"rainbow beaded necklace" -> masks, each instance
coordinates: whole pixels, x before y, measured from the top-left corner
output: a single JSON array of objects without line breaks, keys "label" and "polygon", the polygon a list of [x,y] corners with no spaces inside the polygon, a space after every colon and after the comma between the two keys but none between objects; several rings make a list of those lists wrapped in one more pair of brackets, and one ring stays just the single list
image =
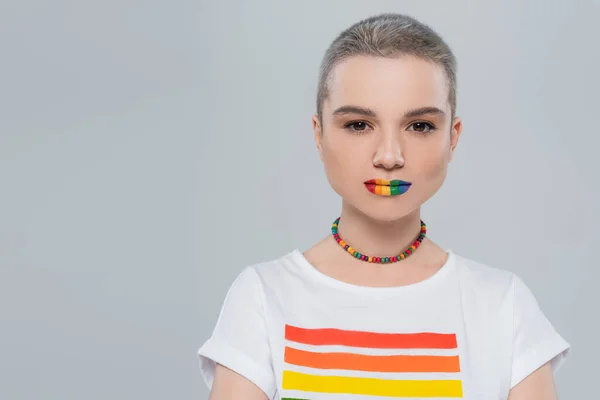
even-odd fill
[{"label": "rainbow beaded necklace", "polygon": [[374,257],[365,255],[355,250],[344,241],[338,234],[338,225],[341,217],[338,217],[333,223],[331,230],[333,236],[340,246],[353,256],[356,258],[366,262],[375,263],[380,263],[382,264],[396,262],[404,259],[414,252],[419,246],[426,235],[426,225],[421,219],[421,230],[419,235],[410,247],[402,253],[396,256],[390,257]]}]

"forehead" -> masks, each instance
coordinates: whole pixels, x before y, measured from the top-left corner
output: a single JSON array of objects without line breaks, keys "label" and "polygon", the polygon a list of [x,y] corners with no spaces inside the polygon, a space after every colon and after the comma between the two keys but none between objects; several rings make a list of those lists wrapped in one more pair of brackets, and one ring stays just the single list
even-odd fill
[{"label": "forehead", "polygon": [[334,109],[343,105],[350,105],[366,106],[380,113],[390,112],[396,114],[402,110],[425,106],[434,106],[444,110],[449,109],[447,79],[442,67],[433,63],[411,56],[404,56],[396,58],[357,56],[345,60],[337,65],[332,71],[328,84],[328,97],[324,104],[325,108]]}]

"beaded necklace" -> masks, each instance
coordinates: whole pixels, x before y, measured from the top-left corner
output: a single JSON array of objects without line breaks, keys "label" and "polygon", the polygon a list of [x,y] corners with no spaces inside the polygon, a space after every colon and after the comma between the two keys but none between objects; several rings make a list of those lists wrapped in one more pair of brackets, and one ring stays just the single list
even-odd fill
[{"label": "beaded necklace", "polygon": [[354,257],[363,261],[373,263],[378,263],[382,264],[396,262],[404,259],[414,252],[419,246],[426,235],[426,224],[420,219],[421,227],[420,234],[410,247],[401,254],[391,257],[374,257],[365,255],[355,250],[340,237],[338,233],[338,225],[341,217],[338,217],[333,223],[331,230],[333,236],[340,246],[346,250],[350,254]]}]

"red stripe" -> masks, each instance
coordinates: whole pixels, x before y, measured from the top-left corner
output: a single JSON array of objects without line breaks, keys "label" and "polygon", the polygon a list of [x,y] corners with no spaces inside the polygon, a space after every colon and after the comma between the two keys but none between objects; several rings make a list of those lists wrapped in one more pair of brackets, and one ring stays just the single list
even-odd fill
[{"label": "red stripe", "polygon": [[445,334],[424,332],[422,333],[380,333],[334,329],[308,329],[287,325],[285,326],[285,339],[295,342],[310,345],[339,345],[364,348],[397,349],[453,349],[457,348],[456,334]]}]

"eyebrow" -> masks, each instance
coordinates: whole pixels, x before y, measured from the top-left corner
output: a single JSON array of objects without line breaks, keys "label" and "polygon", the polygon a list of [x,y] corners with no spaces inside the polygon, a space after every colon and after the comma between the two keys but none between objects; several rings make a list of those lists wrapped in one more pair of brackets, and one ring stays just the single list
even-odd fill
[{"label": "eyebrow", "polygon": [[[372,109],[357,106],[345,105],[347,106],[342,106],[333,111],[333,115],[356,114],[375,118],[376,114]],[[426,115],[438,115],[442,116],[446,113],[437,107],[429,106],[419,108],[408,110],[404,115],[405,118],[412,118],[421,116]]]},{"label": "eyebrow", "polygon": [[376,115],[374,111],[368,108],[365,108],[356,106],[346,105],[347,106],[342,106],[333,111],[333,115],[356,114],[372,117],[375,117]]},{"label": "eyebrow", "polygon": [[437,115],[444,116],[445,112],[442,110],[436,107],[430,106],[425,106],[427,107],[423,107],[407,111],[404,116],[406,118],[412,118],[421,116],[426,115]]}]

